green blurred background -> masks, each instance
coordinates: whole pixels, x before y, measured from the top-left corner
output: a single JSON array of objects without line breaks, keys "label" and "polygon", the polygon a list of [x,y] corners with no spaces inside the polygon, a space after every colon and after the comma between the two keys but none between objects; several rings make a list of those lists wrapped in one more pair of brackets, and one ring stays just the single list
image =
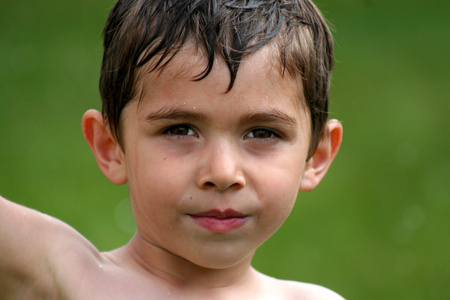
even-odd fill
[{"label": "green blurred background", "polygon": [[[258,250],[253,263],[256,268],[272,276],[321,284],[335,290],[348,299],[450,299],[450,158],[449,125],[450,1],[334,0],[317,0],[317,4],[334,27],[337,63],[334,72],[331,99],[331,116],[342,120],[344,127],[344,142],[338,157],[324,181],[317,190],[299,195],[297,205],[283,228]],[[3,196],[61,219],[76,228],[101,250],[113,249],[127,242],[134,229],[128,204],[126,187],[113,185],[102,175],[82,137],[80,123],[83,112],[90,108],[100,108],[98,81],[101,58],[101,31],[113,0],[77,0],[9,1],[1,0],[0,8],[0,192]]]}]

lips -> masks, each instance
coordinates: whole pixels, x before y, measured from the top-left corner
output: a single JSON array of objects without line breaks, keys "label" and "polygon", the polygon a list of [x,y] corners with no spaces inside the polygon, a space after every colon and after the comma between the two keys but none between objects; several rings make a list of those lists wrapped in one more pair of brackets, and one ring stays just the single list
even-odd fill
[{"label": "lips", "polygon": [[208,217],[220,219],[231,218],[239,218],[244,217],[244,215],[232,209],[228,209],[224,211],[218,210],[212,210],[204,212],[202,212],[191,216],[200,217]]},{"label": "lips", "polygon": [[198,225],[210,231],[220,233],[224,233],[232,231],[244,225],[248,219],[248,217],[241,213],[231,209],[228,209],[223,211],[219,210],[212,210],[195,214],[189,215],[194,222]]}]

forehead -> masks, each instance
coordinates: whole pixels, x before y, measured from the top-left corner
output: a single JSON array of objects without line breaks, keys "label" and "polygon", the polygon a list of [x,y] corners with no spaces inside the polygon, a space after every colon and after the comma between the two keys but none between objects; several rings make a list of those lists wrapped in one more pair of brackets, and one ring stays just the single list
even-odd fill
[{"label": "forehead", "polygon": [[230,75],[229,70],[225,62],[220,56],[216,55],[212,70],[205,78],[200,79],[207,67],[207,58],[200,48],[192,43],[186,43],[163,67],[153,70],[154,62],[157,58],[150,62],[139,70],[138,79],[136,83],[136,96],[134,100],[138,100],[140,105],[147,99],[158,99],[162,96],[173,95],[182,95],[193,86],[197,86],[200,91],[206,96],[216,97],[218,95],[226,95],[231,94],[240,99],[240,105],[245,105],[246,100],[257,98],[261,104],[269,102],[275,107],[283,105],[283,101],[276,102],[277,95],[283,94],[288,97],[296,110],[309,116],[303,95],[302,81],[292,77],[288,73],[284,73],[280,63],[279,56],[274,47],[266,46],[255,53],[244,57],[240,63],[239,70],[233,87],[229,91]]}]

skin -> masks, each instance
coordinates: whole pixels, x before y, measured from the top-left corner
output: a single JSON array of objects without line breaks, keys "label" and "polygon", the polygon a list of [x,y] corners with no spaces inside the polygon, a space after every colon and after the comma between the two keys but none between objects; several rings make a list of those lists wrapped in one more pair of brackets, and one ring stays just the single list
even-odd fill
[{"label": "skin", "polygon": [[[26,299],[150,299],[203,299],[343,299],[335,293],[319,286],[270,278],[254,270],[250,264],[255,250],[283,224],[292,209],[298,192],[312,190],[320,182],[338,151],[342,136],[342,127],[337,120],[327,122],[325,137],[313,157],[306,161],[310,138],[310,121],[301,97],[301,88],[292,78],[281,76],[277,67],[272,65],[270,48],[265,48],[243,61],[235,85],[231,91],[225,93],[229,80],[228,70],[222,61],[216,62],[211,74],[201,81],[191,80],[205,68],[205,59],[190,46],[186,46],[162,72],[146,74],[138,82],[140,99],[132,100],[122,113],[121,144],[117,142],[98,111],[90,110],[83,116],[83,133],[103,173],[114,184],[128,183],[130,196],[138,232],[126,246],[110,252],[101,253],[73,229],[59,221],[1,199],[0,206],[0,250],[13,260],[0,259],[0,294],[2,299],[16,299],[19,295]],[[210,212],[233,212],[234,216],[224,219],[204,215]],[[28,244],[33,244],[33,251],[26,249]],[[24,215],[27,220],[23,226]]]}]

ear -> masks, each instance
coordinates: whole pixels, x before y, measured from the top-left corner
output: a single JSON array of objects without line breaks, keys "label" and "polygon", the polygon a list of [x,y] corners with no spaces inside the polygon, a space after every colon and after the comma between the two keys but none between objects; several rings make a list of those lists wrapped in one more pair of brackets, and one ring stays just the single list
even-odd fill
[{"label": "ear", "polygon": [[300,191],[309,191],[314,189],[320,182],[325,175],[336,155],[339,149],[342,139],[343,130],[340,122],[336,120],[329,120],[326,125],[324,136],[320,142],[317,149],[312,157],[307,161],[305,168],[300,184]]},{"label": "ear", "polygon": [[82,129],[84,137],[90,147],[99,166],[104,174],[112,183],[120,185],[127,182],[127,176],[123,152],[121,147],[117,140],[113,136],[101,113],[95,110],[89,110],[84,115],[82,121]]}]

